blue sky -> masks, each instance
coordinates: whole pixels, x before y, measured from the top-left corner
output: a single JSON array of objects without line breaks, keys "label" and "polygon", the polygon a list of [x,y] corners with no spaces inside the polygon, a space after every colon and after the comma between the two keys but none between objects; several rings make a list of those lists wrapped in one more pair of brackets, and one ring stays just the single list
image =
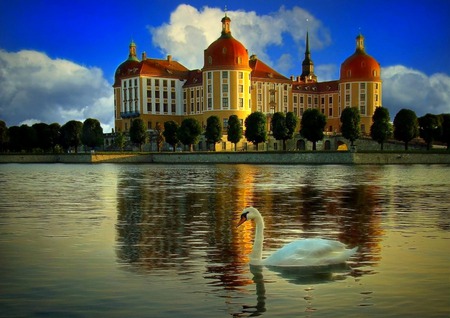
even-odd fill
[{"label": "blue sky", "polygon": [[360,0],[280,1],[178,1],[54,0],[24,0],[2,1],[0,7],[0,117],[8,126],[43,121],[64,123],[72,119],[83,120],[90,117],[99,119],[105,131],[109,131],[113,125],[112,83],[115,70],[119,64],[127,58],[129,41],[135,40],[139,56],[144,50],[150,58],[163,58],[169,54],[190,69],[203,68],[203,50],[220,35],[221,27],[220,21],[226,4],[233,35],[247,47],[250,54],[257,54],[259,58],[286,76],[300,74],[304,51],[305,32],[309,29],[312,58],[320,81],[339,79],[340,64],[355,51],[355,36],[360,32],[365,36],[366,51],[381,63],[383,84],[383,106],[389,108],[392,120],[400,108],[413,109],[419,117],[427,113],[437,114],[450,111],[450,0],[386,0],[372,1]]}]

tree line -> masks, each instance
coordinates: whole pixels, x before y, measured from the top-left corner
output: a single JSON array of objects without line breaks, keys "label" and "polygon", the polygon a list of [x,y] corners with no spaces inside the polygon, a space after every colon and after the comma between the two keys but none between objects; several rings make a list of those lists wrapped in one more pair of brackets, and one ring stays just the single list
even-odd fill
[{"label": "tree line", "polygon": [[[7,128],[5,122],[0,120],[0,152],[10,151],[14,152],[39,150],[45,152],[77,151],[78,147],[83,145],[91,149],[103,146],[103,130],[98,120],[90,118],[83,122],[72,120],[61,126],[56,123],[51,124],[37,123],[30,126],[26,125],[14,126]],[[430,150],[434,141],[444,142],[450,150],[450,114],[442,114],[438,115],[428,114],[418,118],[413,110],[405,109],[399,110],[391,124],[388,108],[378,107],[373,114],[370,135],[373,140],[379,143],[382,151],[385,143],[392,138],[403,142],[406,150],[410,141],[418,137],[422,138]],[[193,146],[199,142],[202,133],[210,150],[214,150],[217,143],[222,141],[223,131],[221,120],[216,116],[209,116],[203,130],[200,122],[194,118],[185,118],[180,125],[174,121],[164,122],[163,127],[158,123],[154,130],[149,134],[142,119],[138,118],[133,120],[128,133],[130,141],[142,150],[142,146],[149,141],[156,143],[157,151],[161,151],[164,140],[175,152],[178,144],[184,144],[191,152]],[[258,149],[258,144],[268,141],[267,116],[261,112],[254,112],[244,120],[245,131],[239,118],[234,114],[229,117],[226,129],[228,141],[234,144],[235,151],[240,140],[244,137]],[[312,108],[304,111],[300,124],[300,135],[312,143],[315,151],[317,142],[323,140],[327,120],[325,115],[317,109]],[[286,141],[294,137],[300,119],[292,112],[277,112],[272,115],[270,123],[270,130],[275,139],[283,142],[283,150],[286,150]],[[340,119],[342,136],[348,139],[352,148],[355,141],[361,137],[360,114],[358,107],[347,107],[342,111]],[[123,150],[127,142],[126,134],[116,131],[114,138],[114,146],[118,149]]]},{"label": "tree line", "polygon": [[87,118],[84,122],[73,120],[69,121],[63,125],[56,123],[49,124],[43,123],[36,123],[31,126],[25,125],[7,127],[4,121],[0,120],[0,152],[9,152],[52,152],[56,153],[73,151],[77,153],[79,147],[83,145],[91,149],[103,146],[103,130],[98,119]]}]

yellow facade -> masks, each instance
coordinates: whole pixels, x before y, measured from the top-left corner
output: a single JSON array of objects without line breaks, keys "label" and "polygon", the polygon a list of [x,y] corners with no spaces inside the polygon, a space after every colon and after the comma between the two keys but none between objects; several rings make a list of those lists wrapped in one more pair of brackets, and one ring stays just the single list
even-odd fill
[{"label": "yellow facade", "polygon": [[205,67],[201,70],[188,70],[169,56],[163,60],[149,59],[143,54],[140,61],[136,56],[136,47],[133,42],[130,46],[129,58],[117,68],[114,87],[115,131],[128,131],[134,118],[141,118],[149,130],[155,129],[159,123],[163,127],[164,122],[172,120],[180,124],[184,118],[191,117],[197,119],[204,128],[208,117],[217,116],[223,123],[225,133],[229,115],[237,115],[243,124],[248,115],[256,111],[262,112],[268,116],[268,129],[272,113],[278,112],[294,112],[300,119],[306,109],[317,108],[327,117],[326,133],[340,133],[340,114],[345,107],[358,107],[360,111],[362,132],[368,135],[372,121],[372,116],[376,108],[381,106],[382,92],[379,64],[364,52],[364,39],[360,34],[357,38],[357,51],[341,65],[341,78],[335,81],[317,82],[308,42],[301,76],[288,78],[278,73],[253,55],[243,62],[242,57],[247,57],[245,47],[231,36],[230,19],[226,16],[222,21],[223,25],[222,36],[205,50]]}]

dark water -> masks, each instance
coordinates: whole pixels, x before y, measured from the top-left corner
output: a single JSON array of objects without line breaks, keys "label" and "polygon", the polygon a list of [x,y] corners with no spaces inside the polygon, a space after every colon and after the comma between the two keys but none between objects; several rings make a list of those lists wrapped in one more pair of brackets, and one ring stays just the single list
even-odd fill
[{"label": "dark water", "polygon": [[[355,166],[155,165],[132,165],[0,164],[0,317],[244,317],[261,315],[269,317],[450,317],[450,167],[433,165],[389,166]],[[236,224],[243,208],[250,205],[257,207],[266,218],[264,256],[291,240],[315,236],[340,240],[351,246],[359,246],[359,251],[345,267],[280,271],[249,266],[247,255],[252,247],[253,225],[249,222],[236,229]]]}]

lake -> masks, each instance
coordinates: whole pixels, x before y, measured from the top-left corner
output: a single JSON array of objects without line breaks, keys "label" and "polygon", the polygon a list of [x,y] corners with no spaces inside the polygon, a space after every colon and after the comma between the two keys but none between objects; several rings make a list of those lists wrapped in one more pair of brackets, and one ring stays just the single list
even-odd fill
[{"label": "lake", "polygon": [[[329,165],[201,165],[64,164],[1,164],[0,172],[0,317],[310,317],[450,317],[450,165],[396,165],[374,166]],[[257,207],[265,218],[264,257],[286,243],[296,239],[318,237],[339,240],[359,250],[345,266],[280,270],[248,266],[248,254],[252,247],[254,224],[248,221],[236,229],[242,209],[251,205]]]}]

